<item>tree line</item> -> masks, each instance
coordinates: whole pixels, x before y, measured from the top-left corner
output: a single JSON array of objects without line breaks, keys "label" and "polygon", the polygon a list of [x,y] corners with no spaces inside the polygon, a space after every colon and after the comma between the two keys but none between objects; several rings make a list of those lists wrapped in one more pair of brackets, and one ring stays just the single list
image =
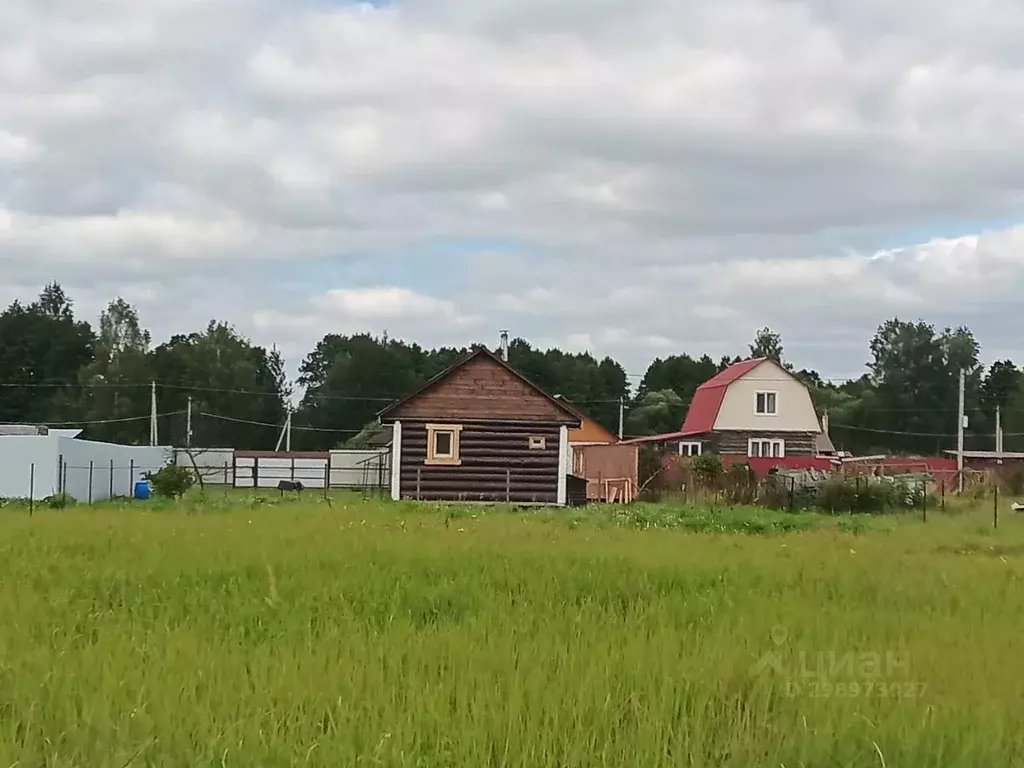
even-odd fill
[{"label": "tree line", "polygon": [[[71,298],[54,282],[31,303],[14,302],[0,314],[0,423],[35,423],[82,428],[89,439],[135,444],[148,442],[151,382],[156,382],[159,443],[268,450],[275,448],[294,396],[280,352],[254,344],[226,323],[211,321],[202,329],[155,344],[132,305],[120,298],[111,301],[94,325],[76,316]],[[1005,450],[1024,450],[1024,377],[1012,360],[999,361],[986,368],[980,362],[980,346],[968,328],[938,329],[927,322],[890,319],[881,324],[869,344],[865,373],[854,381],[828,381],[813,370],[794,370],[785,358],[781,336],[764,327],[747,348],[720,360],[683,353],[654,360],[637,383],[610,357],[535,348],[519,338],[509,345],[509,364],[549,392],[567,397],[612,431],[618,431],[621,399],[627,436],[641,436],[678,431],[697,386],[734,362],[749,356],[768,357],[787,367],[808,385],[819,412],[829,414],[830,432],[837,448],[857,453],[934,454],[955,447],[959,371],[965,370],[966,447],[993,449],[996,409],[1001,412]],[[471,347],[426,349],[416,344],[383,336],[326,334],[302,360],[295,385],[301,394],[292,414],[292,448],[302,451],[364,445],[376,432],[376,413],[393,400],[407,395],[470,352]]]}]

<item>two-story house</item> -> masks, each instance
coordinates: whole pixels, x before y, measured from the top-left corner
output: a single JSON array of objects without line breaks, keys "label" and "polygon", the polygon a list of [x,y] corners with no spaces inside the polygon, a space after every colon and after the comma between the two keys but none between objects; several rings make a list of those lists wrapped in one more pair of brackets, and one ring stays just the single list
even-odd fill
[{"label": "two-story house", "polygon": [[815,410],[809,390],[799,379],[774,361],[764,358],[757,358],[736,363],[707,381],[696,390],[678,438],[680,454],[691,455],[712,452],[725,456],[744,456],[754,458],[777,458],[815,456],[834,451]]}]

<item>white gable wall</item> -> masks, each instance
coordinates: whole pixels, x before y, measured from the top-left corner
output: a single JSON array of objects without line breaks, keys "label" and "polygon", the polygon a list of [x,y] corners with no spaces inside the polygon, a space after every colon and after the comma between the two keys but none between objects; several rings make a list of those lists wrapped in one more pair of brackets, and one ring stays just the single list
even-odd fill
[{"label": "white gable wall", "polygon": [[[821,430],[809,392],[805,386],[774,362],[766,361],[735,382],[728,386],[714,427],[715,431],[817,432]],[[757,415],[756,410],[756,396],[758,392],[772,392],[776,394],[776,415]]]}]

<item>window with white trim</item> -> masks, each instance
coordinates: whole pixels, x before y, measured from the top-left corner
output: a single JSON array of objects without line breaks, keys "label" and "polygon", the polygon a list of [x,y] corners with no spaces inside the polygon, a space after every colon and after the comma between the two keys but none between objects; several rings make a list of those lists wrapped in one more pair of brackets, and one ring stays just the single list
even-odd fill
[{"label": "window with white trim", "polygon": [[781,439],[774,439],[752,438],[748,441],[748,457],[755,458],[785,458],[785,441]]},{"label": "window with white trim", "polygon": [[702,454],[702,443],[698,441],[693,442],[679,442],[679,456],[698,456]]},{"label": "window with white trim", "polygon": [[463,427],[456,425],[427,424],[427,449],[426,464],[449,465],[460,465],[460,434]]},{"label": "window with white trim", "polygon": [[773,391],[760,391],[755,394],[755,413],[758,415],[768,415],[772,416],[777,415],[777,393]]}]

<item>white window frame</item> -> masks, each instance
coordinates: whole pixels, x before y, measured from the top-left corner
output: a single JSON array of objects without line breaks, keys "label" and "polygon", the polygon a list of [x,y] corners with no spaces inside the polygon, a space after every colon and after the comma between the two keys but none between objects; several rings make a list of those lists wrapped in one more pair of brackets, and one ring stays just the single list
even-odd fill
[{"label": "white window frame", "polygon": [[[773,417],[778,415],[778,392],[773,390],[763,390],[755,392],[754,413],[758,416],[764,416]],[[758,409],[759,399],[764,396],[765,409],[763,412]],[[769,400],[771,396],[774,407],[772,410],[768,410]]]},{"label": "white window frame", "polygon": [[[424,464],[433,465],[461,466],[460,449],[460,436],[462,427],[458,425],[434,424],[427,424],[427,455]],[[451,437],[451,451],[443,454],[436,453],[436,440],[437,434],[448,433]]]},{"label": "white window frame", "polygon": [[[747,454],[748,458],[785,458],[785,440],[777,438],[750,438],[748,441],[748,450]],[[755,453],[755,446],[758,448]]]},{"label": "white window frame", "polygon": [[679,444],[678,452],[680,456],[688,456],[690,457],[702,455],[703,443],[699,441],[681,441]]}]

